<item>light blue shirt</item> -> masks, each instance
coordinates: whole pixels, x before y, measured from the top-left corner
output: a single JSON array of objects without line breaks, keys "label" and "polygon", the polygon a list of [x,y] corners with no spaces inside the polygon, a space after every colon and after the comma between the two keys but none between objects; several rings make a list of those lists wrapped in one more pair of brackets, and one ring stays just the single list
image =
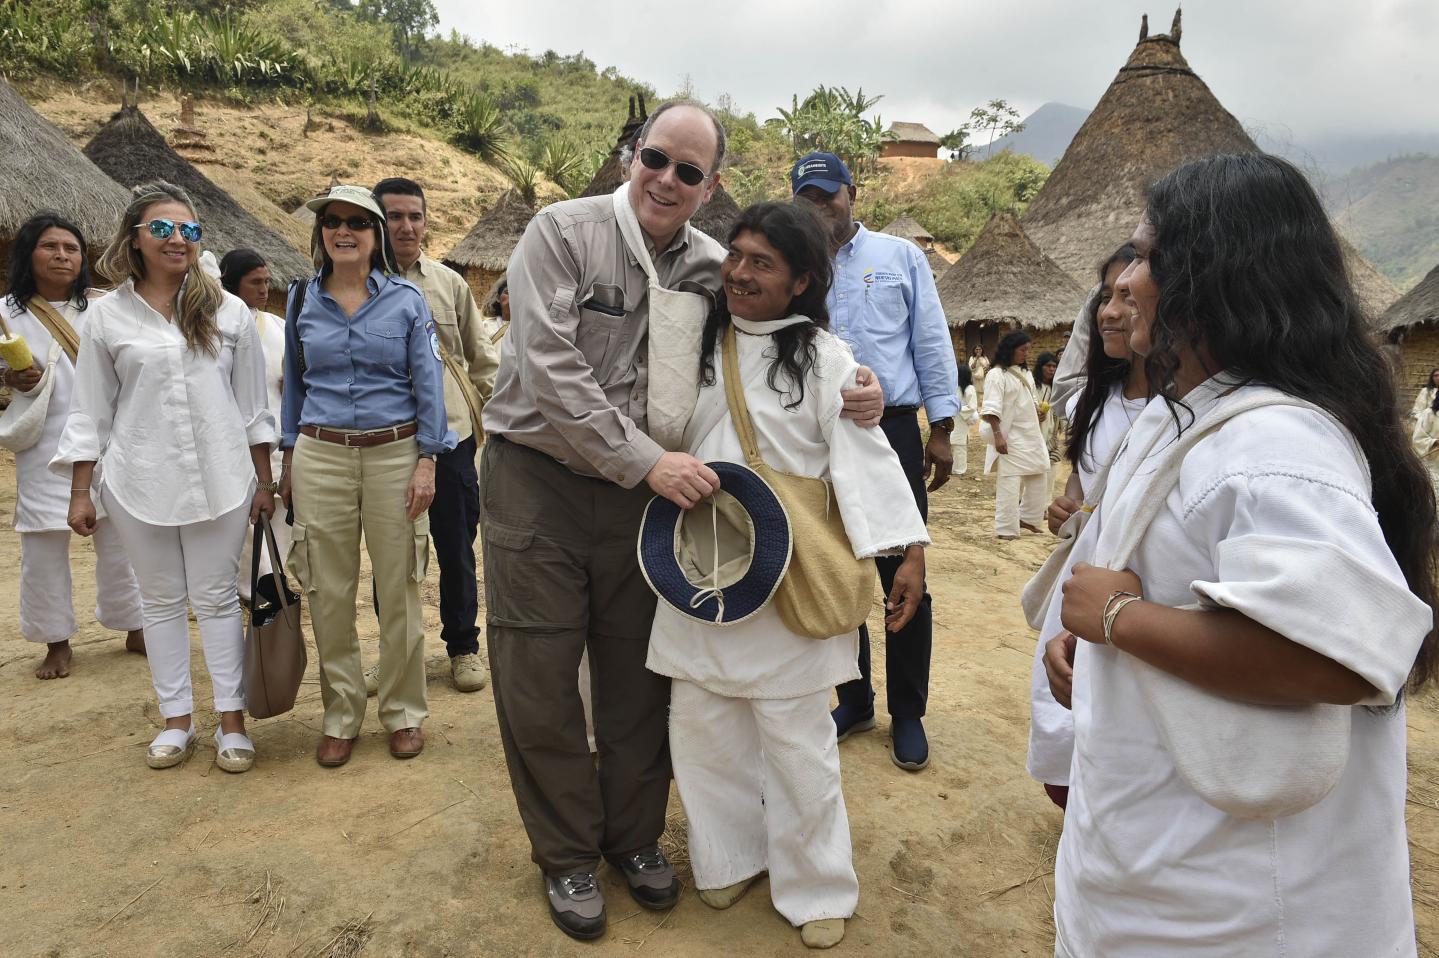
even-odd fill
[{"label": "light blue shirt", "polygon": [[930,267],[921,250],[909,240],[869,231],[859,224],[857,234],[837,252],[834,265],[834,280],[827,300],[832,332],[849,345],[857,361],[873,370],[882,386],[886,406],[924,406],[929,420],[958,416],[962,405],[958,391],[957,366],[945,316],[940,305]]},{"label": "light blue shirt", "polygon": [[[422,453],[438,454],[457,446],[457,435],[448,429],[443,392],[443,369],[433,322],[422,292],[409,281],[373,269],[367,281],[371,297],[348,319],[334,298],[324,290],[318,275],[308,282],[304,304],[295,324],[286,322],[281,424],[281,449],[293,448],[302,424],[346,429],[373,430],[416,420],[418,446]],[[299,364],[302,343],[305,363],[303,373]]]}]

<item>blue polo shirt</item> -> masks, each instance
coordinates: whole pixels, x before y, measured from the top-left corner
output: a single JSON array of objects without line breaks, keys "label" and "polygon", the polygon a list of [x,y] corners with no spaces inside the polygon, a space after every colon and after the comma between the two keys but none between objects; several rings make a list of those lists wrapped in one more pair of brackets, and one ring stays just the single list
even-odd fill
[{"label": "blue polo shirt", "polygon": [[[370,298],[348,319],[334,298],[324,290],[319,275],[309,281],[304,303],[296,323],[287,323],[281,415],[281,449],[294,447],[301,424],[368,431],[416,420],[419,451],[436,455],[457,446],[457,435],[448,429],[443,392],[443,370],[433,323],[423,293],[409,281],[373,269],[367,281]],[[299,344],[303,343],[306,368],[300,371]]]},{"label": "blue polo shirt", "polygon": [[856,235],[836,253],[833,282],[827,301],[833,333],[848,343],[857,361],[873,370],[882,385],[886,406],[924,406],[929,420],[958,416],[961,406],[957,382],[957,367],[946,320],[941,307],[930,267],[921,250],[909,240],[869,231],[860,224]]}]

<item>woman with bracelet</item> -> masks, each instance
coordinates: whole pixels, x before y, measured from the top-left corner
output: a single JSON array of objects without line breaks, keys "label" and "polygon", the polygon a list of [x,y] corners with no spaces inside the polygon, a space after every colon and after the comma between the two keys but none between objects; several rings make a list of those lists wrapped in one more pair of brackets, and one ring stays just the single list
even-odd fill
[{"label": "woman with bracelet", "polygon": [[173,767],[187,757],[195,742],[187,603],[198,623],[220,723],[215,732],[217,762],[225,771],[242,772],[254,765],[255,747],[244,731],[243,627],[236,589],[240,545],[249,523],[273,510],[269,453],[276,436],[273,418],[265,405],[262,351],[245,305],[222,290],[198,265],[202,228],[186,192],[168,183],[140,185],[99,265],[101,273],[121,285],[93,305],[83,332],[71,410],[51,469],[74,473],[68,520],[76,534],[94,535],[98,511],[88,490],[100,462],[100,499],[135,569],[142,597],[147,654],[165,728],[147,750],[151,768]]},{"label": "woman with bracelet", "polygon": [[[1134,318],[1130,346],[1144,358],[1154,398],[1136,419],[1110,471],[1101,505],[1084,529],[1098,528],[1096,556],[1152,503],[1159,505],[1121,572],[1079,563],[1063,589],[1062,626],[1079,639],[1073,670],[1074,753],[1068,808],[1056,866],[1057,954],[1067,956],[1416,955],[1406,831],[1405,689],[1418,690],[1435,676],[1436,504],[1426,473],[1408,445],[1388,364],[1370,337],[1334,228],[1305,176],[1283,159],[1250,153],[1191,160],[1155,183],[1132,241],[1136,256],[1117,281]],[[1256,801],[1231,803],[1217,779],[1216,729],[1240,707],[1286,706],[1272,715],[1289,729],[1280,741],[1253,710],[1242,763]],[[1177,462],[1165,455],[1192,427],[1245,403],[1257,404],[1208,429]],[[1303,802],[1286,803],[1333,754],[1344,757],[1326,791],[1303,790]],[[1320,721],[1334,710],[1283,718],[1323,703],[1341,707],[1342,726]],[[1272,776],[1248,758],[1268,755]]]},{"label": "woman with bracelet", "polygon": [[[219,263],[221,285],[224,289],[244,302],[249,309],[264,353],[267,406],[278,424],[281,410],[284,347],[285,343],[284,320],[266,310],[270,289],[270,276],[266,262],[259,252],[248,248],[237,248],[225,254]],[[250,588],[252,536],[246,536],[241,554],[238,587],[240,598],[245,602],[251,601]],[[290,543],[289,526],[283,522],[275,522],[271,525],[279,555],[286,556]],[[277,445],[271,455],[271,475],[278,476],[282,470],[282,453]],[[272,572],[268,549],[261,549],[259,573],[262,578]],[[277,508],[280,504],[278,493],[274,496]]]},{"label": "woman with bracelet", "polygon": [[[68,677],[72,653],[69,639],[78,631],[73,606],[69,552],[72,533],[67,521],[72,475],[52,473],[47,466],[56,452],[69,409],[75,374],[73,349],[89,315],[89,299],[98,294],[89,288],[88,248],[79,229],[56,213],[43,212],[27,220],[18,230],[10,254],[8,292],[1,306],[6,326],[28,344],[37,364],[27,369],[0,368],[0,382],[19,394],[36,388],[52,358],[51,375],[55,377],[40,438],[31,447],[16,452],[16,501],[14,529],[20,535],[21,551],[19,604],[20,632],[26,640],[47,645],[47,654],[35,673],[40,680]],[[125,648],[144,654],[140,596],[134,574],[110,522],[97,520],[95,535],[97,601],[94,616],[104,627],[127,633]]]},{"label": "woman with bracelet", "polygon": [[420,591],[429,556],[428,509],[434,494],[435,455],[457,444],[447,427],[438,341],[426,302],[419,288],[396,275],[383,213],[367,189],[339,184],[306,204],[316,215],[312,243],[318,274],[293,293],[305,298],[287,309],[281,445],[284,450],[281,496],[295,513],[288,564],[308,597],[320,669],[324,721],[316,756],[319,765],[333,768],[348,761],[364,717],[366,697],[355,612],[361,533],[371,560],[380,621],[379,716],[395,758],[412,758],[424,748],[421,726],[427,714]]}]

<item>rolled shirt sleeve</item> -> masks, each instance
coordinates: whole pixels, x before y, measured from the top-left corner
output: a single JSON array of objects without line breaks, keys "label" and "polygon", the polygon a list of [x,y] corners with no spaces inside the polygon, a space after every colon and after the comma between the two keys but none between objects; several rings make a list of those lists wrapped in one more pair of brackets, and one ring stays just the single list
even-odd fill
[{"label": "rolled shirt sleeve", "polygon": [[413,390],[416,402],[417,440],[421,453],[438,455],[457,446],[457,435],[449,429],[444,401],[444,371],[438,345],[438,335],[427,304],[419,290],[415,288],[414,292],[417,303],[408,337],[408,357]]},{"label": "rolled shirt sleeve", "polygon": [[910,337],[915,370],[928,420],[956,417],[961,409],[958,387],[957,365],[949,330],[930,267],[916,247],[909,259],[910,286],[913,298],[910,304]]},{"label": "rolled shirt sleeve", "polygon": [[55,455],[48,467],[57,474],[69,475],[74,462],[98,462],[109,439],[115,413],[120,383],[108,345],[104,338],[104,322],[91,320],[84,325],[75,369],[70,408]]},{"label": "rolled shirt sleeve", "polygon": [[[265,360],[256,325],[247,315],[240,322],[230,374],[230,384],[246,433],[249,446],[263,445],[273,447],[277,439],[276,422],[269,407],[265,377]],[[249,313],[239,300],[233,300],[234,307]],[[231,300],[227,298],[226,305],[231,305]]]}]

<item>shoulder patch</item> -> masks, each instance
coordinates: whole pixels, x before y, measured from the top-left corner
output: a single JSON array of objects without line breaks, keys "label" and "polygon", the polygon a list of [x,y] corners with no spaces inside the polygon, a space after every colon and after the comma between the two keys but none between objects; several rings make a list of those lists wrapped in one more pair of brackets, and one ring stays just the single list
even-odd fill
[{"label": "shoulder patch", "polygon": [[431,350],[433,355],[436,360],[442,360],[437,332],[431,328],[429,335],[429,341]]}]

